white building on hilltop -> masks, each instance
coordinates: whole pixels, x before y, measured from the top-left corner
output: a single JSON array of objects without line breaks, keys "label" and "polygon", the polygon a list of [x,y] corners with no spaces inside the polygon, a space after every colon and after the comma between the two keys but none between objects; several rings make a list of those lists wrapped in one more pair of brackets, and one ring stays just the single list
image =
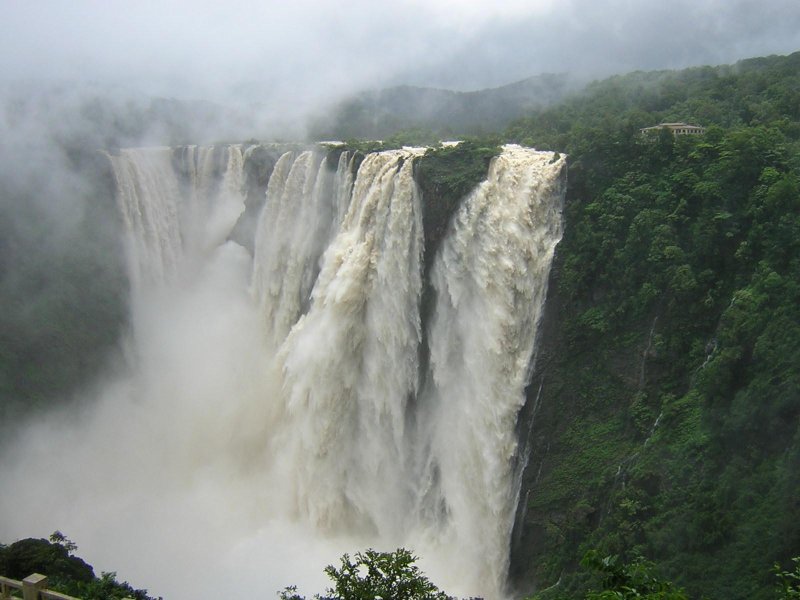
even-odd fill
[{"label": "white building on hilltop", "polygon": [[657,125],[640,129],[641,134],[648,134],[657,133],[663,129],[668,129],[675,135],[696,135],[705,133],[705,128],[680,122],[675,123],[662,123]]}]

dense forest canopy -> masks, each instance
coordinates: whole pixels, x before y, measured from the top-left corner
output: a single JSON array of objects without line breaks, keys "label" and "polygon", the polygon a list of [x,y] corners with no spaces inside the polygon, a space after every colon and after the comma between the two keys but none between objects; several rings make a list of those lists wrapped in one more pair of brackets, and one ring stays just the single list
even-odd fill
[{"label": "dense forest canopy", "polygon": [[[715,598],[770,598],[769,569],[774,561],[784,564],[800,550],[800,190],[800,52],[790,56],[753,59],[728,67],[704,67],[675,72],[634,73],[591,84],[585,94],[515,122],[507,131],[512,140],[569,153],[571,160],[565,235],[559,248],[549,306],[555,329],[542,351],[537,379],[544,387],[532,447],[527,511],[513,559],[516,576],[546,588],[574,569],[576,559],[592,546],[608,553],[650,556],[693,595]],[[708,127],[702,136],[641,136],[640,128],[676,120]],[[548,599],[578,583],[567,577]]]}]

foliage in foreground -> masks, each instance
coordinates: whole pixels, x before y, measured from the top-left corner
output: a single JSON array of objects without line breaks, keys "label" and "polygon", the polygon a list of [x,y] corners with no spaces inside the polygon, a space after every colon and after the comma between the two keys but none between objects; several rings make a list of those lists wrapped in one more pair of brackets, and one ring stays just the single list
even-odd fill
[{"label": "foliage in foreground", "polygon": [[600,591],[591,591],[586,595],[586,600],[688,600],[686,593],[681,589],[675,587],[672,583],[659,578],[655,573],[655,564],[640,558],[626,564],[621,563],[617,556],[602,557],[597,551],[589,551],[580,563],[586,568],[592,569],[601,575]]},{"label": "foliage in foreground", "polygon": [[794,569],[790,571],[783,570],[779,564],[774,564],[774,570],[775,574],[778,579],[778,591],[780,600],[800,600],[800,556],[791,559],[794,564]]},{"label": "foliage in foreground", "polygon": [[[655,564],[639,556],[628,562],[623,562],[618,555],[604,556],[597,550],[591,550],[584,555],[580,564],[594,582],[589,590],[580,594],[563,590],[551,588],[533,596],[530,600],[575,600],[579,597],[583,600],[691,600],[686,591],[661,577]],[[794,571],[785,571],[779,564],[774,565],[773,572],[778,580],[773,597],[777,600],[800,600],[800,556],[793,559]]]},{"label": "foliage in foreground", "polygon": [[[327,589],[324,597],[318,594],[313,597],[319,600],[370,600],[374,599],[397,600],[446,600],[450,597],[434,585],[420,570],[414,563],[417,558],[408,550],[400,548],[392,552],[379,552],[372,549],[356,553],[352,562],[348,554],[342,556],[340,569],[330,565],[325,568],[325,572],[334,583],[333,587]],[[295,586],[291,586],[278,593],[280,600],[306,600],[303,596],[299,595]]]},{"label": "foliage in foreground", "polygon": [[57,530],[50,536],[50,540],[30,538],[17,541],[7,546],[0,545],[0,574],[13,579],[20,580],[36,572],[48,576],[48,589],[86,600],[120,600],[124,598],[132,598],[136,600],[156,600],[143,589],[136,589],[127,582],[117,582],[115,572],[102,572],[100,577],[95,576],[93,567],[80,558],[72,554],[78,546]]},{"label": "foliage in foreground", "polygon": [[[325,572],[334,584],[324,595],[317,594],[312,598],[319,600],[447,600],[452,598],[435,586],[414,563],[417,558],[408,550],[400,548],[393,552],[379,552],[372,549],[356,553],[353,561],[348,554],[342,556],[340,569],[330,565],[325,568]],[[618,555],[605,556],[597,550],[589,550],[580,562],[586,577],[588,590],[583,592],[570,592],[556,586],[533,596],[531,600],[651,600],[691,600],[686,591],[661,576],[655,564],[639,556],[625,563]],[[794,570],[785,570],[778,564],[774,565],[773,572],[778,580],[774,596],[775,600],[800,600],[800,557],[794,557]],[[296,586],[290,586],[278,593],[279,600],[307,600],[298,593]]]}]

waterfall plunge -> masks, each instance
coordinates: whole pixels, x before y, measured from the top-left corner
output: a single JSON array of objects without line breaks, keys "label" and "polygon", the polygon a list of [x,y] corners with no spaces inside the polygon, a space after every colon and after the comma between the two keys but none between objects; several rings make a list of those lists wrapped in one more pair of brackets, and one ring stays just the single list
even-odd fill
[{"label": "waterfall plunge", "polygon": [[111,158],[118,184],[118,199],[128,238],[128,255],[133,291],[135,363],[127,377],[102,386],[96,409],[73,428],[55,418],[39,426],[36,449],[22,445],[14,461],[20,482],[28,469],[52,467],[51,485],[67,494],[70,502],[20,485],[25,507],[0,499],[0,512],[43,527],[42,536],[58,527],[79,542],[86,558],[170,599],[271,593],[295,582],[308,593],[323,590],[322,568],[343,553],[370,547],[388,550],[404,545],[418,553],[429,577],[452,594],[502,598],[515,501],[516,415],[523,401],[553,249],[560,236],[561,158],[509,145],[492,164],[486,181],[464,200],[434,261],[431,278],[437,300],[425,333],[432,354],[428,373],[419,373],[422,230],[419,192],[413,178],[413,161],[423,150],[407,149],[367,155],[354,177],[353,157],[344,152],[333,166],[322,151],[286,152],[275,165],[257,230],[254,258],[226,239],[244,205],[243,166],[247,149],[233,147],[129,150]]},{"label": "waterfall plunge", "polygon": [[444,506],[448,545],[459,550],[459,563],[467,567],[476,585],[472,592],[494,598],[502,588],[507,572],[509,543],[517,497],[513,466],[517,448],[515,425],[529,377],[535,344],[536,330],[544,303],[550,266],[556,244],[561,236],[561,183],[558,177],[564,162],[553,162],[551,153],[538,153],[515,146],[505,146],[503,154],[492,162],[487,178],[462,205],[433,267],[433,283],[438,298],[429,331],[432,374],[425,405],[426,443],[430,444],[429,478],[439,480],[431,494],[437,505]]}]

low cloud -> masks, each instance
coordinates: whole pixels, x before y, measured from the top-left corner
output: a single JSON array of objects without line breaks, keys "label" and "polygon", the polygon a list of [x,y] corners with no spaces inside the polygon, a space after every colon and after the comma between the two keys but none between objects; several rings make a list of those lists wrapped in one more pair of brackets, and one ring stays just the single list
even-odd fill
[{"label": "low cloud", "polygon": [[113,83],[153,95],[249,103],[293,118],[357,90],[401,83],[471,89],[497,85],[544,72],[577,72],[593,76],[629,70],[669,68],[734,61],[748,56],[792,52],[800,47],[800,5],[794,0],[767,0],[757,4],[747,0],[678,0],[673,2],[614,0],[595,2],[587,0],[522,2],[514,0],[499,3],[403,0],[380,3],[358,0],[344,4],[303,0],[291,3],[233,0],[222,4],[201,0],[191,2],[72,2],[54,0],[39,3],[5,2],[0,10],[0,76],[4,79],[78,79]]}]

